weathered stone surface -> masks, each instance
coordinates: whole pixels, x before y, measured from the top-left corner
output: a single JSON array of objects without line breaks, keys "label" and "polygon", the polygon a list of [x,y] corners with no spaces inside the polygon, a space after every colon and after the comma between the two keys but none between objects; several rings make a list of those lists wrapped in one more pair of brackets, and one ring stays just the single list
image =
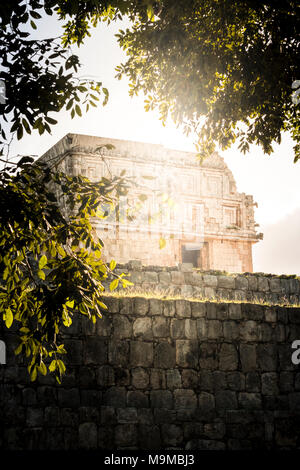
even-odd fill
[{"label": "weathered stone surface", "polygon": [[124,315],[125,316],[119,316],[119,315],[113,317],[113,331],[114,337],[122,339],[125,338],[131,338],[132,334],[132,324],[128,317]]},{"label": "weathered stone surface", "polygon": [[249,289],[249,282],[247,277],[241,276],[237,276],[235,279],[235,288],[239,290],[243,290],[244,291]]},{"label": "weathered stone surface", "polygon": [[223,326],[221,321],[217,320],[208,320],[207,323],[207,338],[212,339],[220,339],[223,335]]},{"label": "weathered stone surface", "polygon": [[153,365],[153,344],[142,341],[131,341],[130,344],[130,363],[134,366],[141,366],[148,367]]},{"label": "weathered stone surface", "polygon": [[176,340],[176,361],[177,365],[181,367],[192,368],[196,368],[198,365],[198,342],[194,340]]},{"label": "weathered stone surface", "polygon": [[257,393],[241,392],[240,392],[238,396],[239,404],[242,408],[249,410],[254,410],[261,409],[262,406],[261,395]]},{"label": "weathered stone surface", "polygon": [[106,364],[108,359],[107,340],[97,337],[89,337],[85,344],[84,352],[85,364]]},{"label": "weathered stone surface", "polygon": [[267,395],[275,395],[279,393],[277,373],[273,372],[268,372],[270,373],[264,373],[261,375],[262,383],[262,394]]},{"label": "weathered stone surface", "polygon": [[198,372],[192,369],[183,369],[181,374],[182,380],[182,384],[184,388],[186,388],[197,389],[199,382],[200,377]]},{"label": "weathered stone surface", "polygon": [[129,343],[130,342],[113,340],[109,341],[108,356],[108,360],[111,365],[118,366],[126,366],[128,362],[129,350]]},{"label": "weathered stone surface", "polygon": [[272,344],[259,344],[257,347],[257,357],[258,367],[263,371],[275,371],[277,367],[278,359],[278,355],[276,346]]},{"label": "weathered stone surface", "polygon": [[252,371],[253,372],[248,372],[246,375],[246,391],[249,392],[260,392],[261,390],[261,376],[258,372]]},{"label": "weathered stone surface", "polygon": [[203,369],[209,369],[213,370],[217,369],[219,362],[218,347],[217,343],[207,343],[209,342],[200,344],[199,351],[199,360],[200,368]]},{"label": "weathered stone surface", "polygon": [[251,371],[256,369],[257,365],[256,345],[250,344],[241,344],[240,347],[240,358],[242,369],[245,372]]},{"label": "weathered stone surface", "polygon": [[206,303],[202,302],[191,302],[191,313],[192,317],[199,318],[205,317],[206,313]]},{"label": "weathered stone surface", "polygon": [[[158,299],[150,299],[149,302],[149,315],[154,316],[163,314],[163,306],[162,302]],[[166,274],[168,274],[167,272]]]},{"label": "weathered stone surface", "polygon": [[257,341],[259,336],[258,331],[258,326],[257,322],[251,320],[243,322],[240,326],[240,335],[243,340],[248,342],[253,342]]},{"label": "weathered stone surface", "polygon": [[137,426],[134,424],[121,424],[116,426],[115,431],[115,441],[116,445],[122,448],[123,447],[133,446],[136,445],[137,441]]},{"label": "weathered stone surface", "polygon": [[239,335],[239,325],[234,321],[224,321],[223,324],[223,329],[224,339],[227,340],[234,340],[238,339]]},{"label": "weathered stone surface", "polygon": [[183,300],[176,300],[175,303],[176,315],[180,318],[186,318],[191,317],[191,309],[190,302]]},{"label": "weathered stone surface", "polygon": [[134,298],[134,310],[135,314],[143,316],[147,314],[149,310],[149,301],[146,299],[141,297],[138,297]]},{"label": "weathered stone surface", "polygon": [[172,344],[165,342],[160,342],[162,343],[158,343],[155,347],[154,354],[154,367],[166,369],[175,367],[176,359],[176,355],[175,348]]},{"label": "weathered stone surface", "polygon": [[79,448],[82,449],[88,450],[97,448],[97,442],[98,438],[97,433],[97,425],[94,423],[83,423],[79,425]]},{"label": "weathered stone surface", "polygon": [[168,390],[154,390],[150,392],[150,399],[151,407],[154,408],[161,408],[172,409],[173,407],[173,398],[172,393]]},{"label": "weathered stone surface", "polygon": [[184,319],[180,319],[174,318],[173,320],[172,318],[170,325],[170,329],[171,337],[174,338],[178,339],[176,338],[184,339],[185,337],[185,321]]},{"label": "weathered stone surface", "polygon": [[218,279],[218,288],[233,289],[235,289],[235,278],[230,276],[219,276]]},{"label": "weathered stone surface", "polygon": [[269,291],[269,282],[267,278],[263,277],[258,277],[258,291],[265,292]]},{"label": "weathered stone surface", "polygon": [[170,369],[166,371],[166,376],[167,388],[172,390],[175,389],[180,388],[182,385],[180,372],[176,369]]},{"label": "weathered stone surface", "polygon": [[186,319],[185,322],[185,337],[188,339],[197,339],[197,327],[196,320]]},{"label": "weathered stone surface", "polygon": [[144,318],[138,318],[134,321],[133,326],[133,336],[135,337],[139,337],[145,340],[150,339],[152,339],[153,335],[152,330],[152,319],[148,317]]},{"label": "weathered stone surface", "polygon": [[205,287],[209,287],[216,288],[218,284],[218,278],[216,276],[210,275],[203,275],[203,283]]},{"label": "weathered stone surface", "polygon": [[220,369],[225,371],[236,370],[238,365],[238,356],[237,351],[234,345],[232,344],[227,343],[223,343],[219,354],[220,359],[219,360],[219,365]]},{"label": "weathered stone surface", "polygon": [[97,377],[97,383],[101,388],[104,387],[109,387],[115,385],[115,376],[113,367],[112,367],[108,365],[104,365],[104,366],[99,367]]},{"label": "weathered stone surface", "polygon": [[226,376],[227,384],[228,389],[232,390],[241,391],[245,389],[245,375],[240,372],[236,371],[232,372],[228,372]]},{"label": "weathered stone surface", "polygon": [[172,271],[171,274],[171,280],[172,284],[179,285],[183,285],[184,283],[184,274],[181,272],[176,271]]},{"label": "weathered stone surface", "polygon": [[170,328],[168,319],[163,317],[154,317],[152,321],[152,326],[153,336],[156,338],[168,338],[170,335]]},{"label": "weathered stone surface", "polygon": [[179,389],[174,391],[174,408],[177,409],[195,409],[197,406],[197,397],[194,391],[189,389]]},{"label": "weathered stone surface", "polygon": [[127,396],[127,404],[129,407],[142,408],[147,408],[149,405],[149,401],[148,396],[149,395],[144,392],[138,391],[128,391]]},{"label": "weathered stone surface", "polygon": [[216,409],[220,411],[227,410],[233,410],[238,408],[238,406],[236,392],[228,390],[222,390],[224,391],[220,391],[216,392]]},{"label": "weathered stone surface", "polygon": [[132,384],[135,388],[140,389],[144,389],[148,387],[149,383],[149,374],[147,370],[139,367],[139,368],[132,369],[131,373],[132,375]]},{"label": "weathered stone surface", "polygon": [[228,313],[228,317],[233,320],[238,320],[242,318],[242,313],[241,304],[234,303],[230,303],[232,304],[229,304]]},{"label": "weathered stone surface", "polygon": [[164,316],[170,317],[174,317],[175,313],[175,303],[176,302],[168,300],[170,301],[165,301],[163,305],[163,312]]},{"label": "weathered stone surface", "polygon": [[171,424],[162,424],[161,429],[161,434],[163,443],[167,446],[175,446],[173,447],[179,446],[182,442],[183,436],[183,432],[181,427],[177,425]]}]

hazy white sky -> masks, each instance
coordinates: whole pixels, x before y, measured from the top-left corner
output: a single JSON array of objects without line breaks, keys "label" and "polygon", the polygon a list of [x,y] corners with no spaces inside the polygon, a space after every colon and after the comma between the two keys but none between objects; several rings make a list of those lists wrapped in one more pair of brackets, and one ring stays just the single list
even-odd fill
[{"label": "hazy white sky", "polygon": [[[21,142],[14,142],[12,146],[12,154],[42,154],[68,132],[162,144],[168,147],[194,151],[193,140],[184,136],[172,123],[163,128],[157,114],[144,111],[143,97],[128,97],[128,82],[124,79],[118,81],[115,77],[114,67],[126,59],[126,55],[120,50],[114,35],[119,28],[127,26],[119,23],[109,27],[102,25],[92,30],[92,37],[88,38],[80,48],[72,47],[73,52],[79,55],[82,65],[78,75],[101,80],[110,93],[109,103],[104,107],[100,106],[91,110],[81,118],[76,117],[72,120],[68,112],[62,112],[54,116],[58,121],[51,134],[24,136]],[[258,207],[255,212],[256,221],[261,225],[257,229],[265,233],[265,239],[254,246],[254,270],[277,273],[290,272],[300,274],[300,253],[298,248],[300,207],[300,193],[299,189],[300,173],[300,163],[293,164],[293,144],[289,136],[284,135],[280,146],[276,145],[274,153],[270,156],[264,155],[258,147],[252,146],[250,153],[243,155],[234,148],[221,153],[236,179],[238,191],[253,195]],[[44,37],[59,36],[60,30],[56,18],[49,18],[38,22],[38,35]],[[274,233],[274,226],[285,232],[279,237],[271,237],[270,232]],[[294,248],[295,256],[291,256],[288,263],[287,252],[292,253]]]}]

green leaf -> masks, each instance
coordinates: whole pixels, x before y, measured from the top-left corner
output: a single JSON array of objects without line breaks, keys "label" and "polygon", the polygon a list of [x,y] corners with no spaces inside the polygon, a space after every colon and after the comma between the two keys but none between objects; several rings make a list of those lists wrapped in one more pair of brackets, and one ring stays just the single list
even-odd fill
[{"label": "green leaf", "polygon": [[39,269],[42,269],[45,265],[46,267],[47,261],[47,257],[44,255],[40,258],[39,263]]},{"label": "green leaf", "polygon": [[74,300],[68,300],[65,304],[66,306],[73,309],[74,307]]},{"label": "green leaf", "polygon": [[52,361],[49,366],[49,370],[50,372],[54,372],[56,370],[57,366],[57,362],[56,360],[52,360]]},{"label": "green leaf", "polygon": [[115,279],[112,281],[111,282],[109,287],[111,292],[112,291],[114,290],[118,287],[119,281],[119,279]]},{"label": "green leaf", "polygon": [[30,377],[31,381],[35,381],[37,377],[37,366],[34,366],[30,374]]},{"label": "green leaf", "polygon": [[78,104],[76,104],[75,107],[76,112],[81,118],[82,114],[81,110]]},{"label": "green leaf", "polygon": [[110,266],[110,270],[114,270],[116,266],[116,264],[117,264],[115,260],[111,260],[110,263],[109,268]]},{"label": "green leaf", "polygon": [[38,277],[43,280],[45,280],[45,274],[43,270],[38,270]]},{"label": "green leaf", "polygon": [[7,308],[3,317],[5,324],[7,328],[10,328],[13,322],[13,316],[12,312],[10,308]]},{"label": "green leaf", "polygon": [[38,365],[38,369],[42,374],[42,375],[46,376],[47,374],[47,368],[44,362],[43,361],[40,365],[39,367]]}]

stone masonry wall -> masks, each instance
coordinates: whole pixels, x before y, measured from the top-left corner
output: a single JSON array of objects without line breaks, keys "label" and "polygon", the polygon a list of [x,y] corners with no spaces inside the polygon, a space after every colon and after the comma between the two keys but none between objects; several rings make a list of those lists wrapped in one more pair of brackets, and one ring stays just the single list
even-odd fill
[{"label": "stone masonry wall", "polygon": [[293,340],[300,339],[300,308],[261,305],[150,299],[140,297],[126,298],[109,297],[105,299],[110,311],[94,325],[84,318],[78,318],[65,333],[65,343],[68,354],[67,374],[59,386],[51,376],[41,377],[35,382],[30,382],[23,360],[16,359],[13,353],[16,342],[15,332],[5,329],[0,332],[0,336],[7,344],[7,365],[0,365],[0,419],[3,424],[0,428],[0,448],[5,449],[163,449],[300,449],[300,369],[291,360]]},{"label": "stone masonry wall", "polygon": [[130,274],[129,280],[134,283],[134,290],[148,291],[172,296],[173,295],[189,298],[232,300],[254,302],[265,302],[271,304],[300,304],[300,279],[295,275],[276,275],[260,273],[229,273],[218,271],[201,271],[192,267],[192,264],[187,263],[172,267],[156,266],[142,266],[141,261],[135,260],[123,265],[118,265],[116,272],[119,273],[123,272]]}]

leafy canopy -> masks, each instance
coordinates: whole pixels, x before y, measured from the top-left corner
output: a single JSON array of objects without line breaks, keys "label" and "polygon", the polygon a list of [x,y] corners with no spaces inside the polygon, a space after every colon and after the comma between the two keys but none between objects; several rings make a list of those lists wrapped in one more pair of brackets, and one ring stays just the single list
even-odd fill
[{"label": "leafy canopy", "polygon": [[[102,259],[102,242],[93,234],[90,217],[106,218],[103,207],[114,207],[119,197],[127,193],[129,188],[128,181],[124,176],[115,177],[110,180],[103,179],[98,183],[91,183],[87,178],[79,176],[71,178],[62,173],[53,172],[44,162],[35,162],[29,157],[23,157],[18,164],[8,166],[0,172],[0,274],[0,314],[9,329],[15,320],[19,327],[20,343],[15,353],[25,355],[29,361],[28,370],[33,381],[39,372],[46,375],[48,371],[55,373],[59,381],[65,370],[65,365],[60,355],[66,352],[60,334],[62,328],[71,326],[74,315],[83,315],[95,322],[106,308],[103,302],[104,281],[110,275],[113,279],[110,284],[111,291],[117,287],[120,281],[124,288],[131,283],[122,276],[113,273],[116,263],[113,259],[108,266]],[[62,210],[62,196],[67,210]]]}]

